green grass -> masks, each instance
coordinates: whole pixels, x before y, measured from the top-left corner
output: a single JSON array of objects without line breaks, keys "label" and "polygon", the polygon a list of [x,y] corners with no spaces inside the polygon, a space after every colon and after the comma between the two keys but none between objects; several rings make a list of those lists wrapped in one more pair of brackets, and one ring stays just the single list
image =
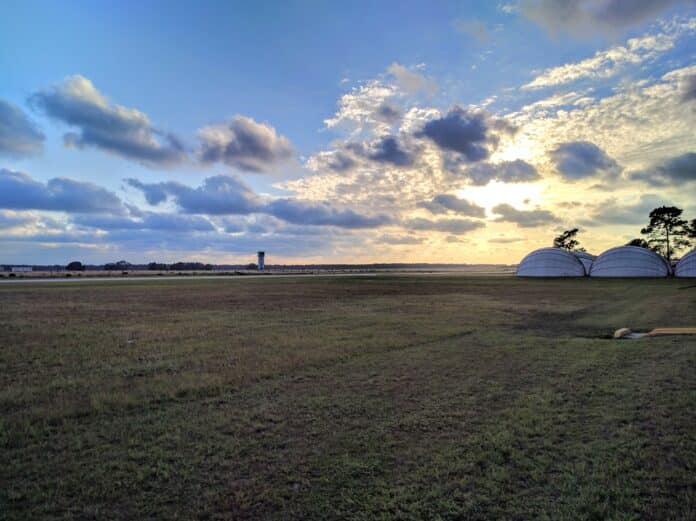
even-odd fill
[{"label": "green grass", "polygon": [[444,276],[158,281],[0,287],[0,517],[7,519],[95,519],[177,518],[216,519],[617,519],[696,519],[696,338],[669,337],[617,342],[604,337],[620,327],[696,326],[696,285],[683,280],[549,280]]}]

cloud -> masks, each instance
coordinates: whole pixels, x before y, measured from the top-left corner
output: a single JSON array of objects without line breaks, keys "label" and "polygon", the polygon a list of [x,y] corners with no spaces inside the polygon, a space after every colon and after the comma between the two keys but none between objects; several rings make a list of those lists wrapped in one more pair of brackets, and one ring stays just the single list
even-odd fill
[{"label": "cloud", "polygon": [[469,162],[473,162],[488,158],[491,152],[497,147],[499,140],[499,133],[514,134],[515,128],[505,120],[494,118],[484,111],[480,110],[467,110],[455,104],[444,116],[428,121],[416,135],[418,137],[427,137],[442,149],[458,153]]},{"label": "cloud", "polygon": [[156,205],[171,197],[182,210],[187,213],[217,215],[248,214],[259,210],[262,204],[260,199],[239,177],[227,176],[213,176],[205,179],[202,186],[194,188],[176,182],[144,183],[136,179],[125,179],[126,184],[142,191],[147,201],[152,205]]},{"label": "cloud", "polygon": [[696,100],[696,74],[693,74],[685,78],[683,90],[682,99],[685,102]]},{"label": "cloud", "polygon": [[415,245],[422,244],[426,239],[412,235],[387,235],[385,234],[375,238],[374,242],[378,244],[401,245]]},{"label": "cloud", "polygon": [[421,92],[432,95],[436,92],[437,86],[435,82],[418,73],[411,70],[397,63],[392,63],[387,70],[393,77],[398,87],[409,94],[415,94]]},{"label": "cloud", "polygon": [[388,85],[379,80],[372,80],[362,85],[356,86],[349,92],[341,96],[338,102],[338,109],[332,118],[323,121],[328,128],[348,128],[355,135],[374,129],[378,129],[382,132],[386,132],[388,128],[393,122],[387,119],[385,123],[384,106],[390,106],[388,100],[397,94],[397,88],[392,85]]},{"label": "cloud", "polygon": [[28,156],[33,155],[41,151],[43,146],[44,136],[28,118],[22,110],[6,101],[0,100],[0,155],[4,155],[14,157]]},{"label": "cloud", "polygon": [[596,206],[587,223],[593,225],[636,225],[647,224],[649,220],[649,213],[655,208],[665,205],[672,205],[662,197],[655,194],[642,194],[637,202],[630,204],[620,204],[616,198],[606,200]]},{"label": "cloud", "polygon": [[65,146],[78,148],[93,147],[151,166],[164,166],[182,162],[186,155],[182,144],[173,134],[166,134],[152,126],[146,114],[137,110],[110,103],[108,99],[96,89],[89,79],[78,75],[67,77],[62,83],[40,91],[30,97],[31,105],[41,110],[49,117],[75,128],[79,131],[66,133],[64,137]]},{"label": "cloud", "polygon": [[696,181],[696,153],[690,152],[678,156],[650,170],[634,172],[630,175],[630,179],[635,180],[642,181],[653,186],[660,187],[678,186],[687,183]]},{"label": "cloud", "polygon": [[495,237],[488,240],[489,243],[500,244],[508,244],[518,242],[526,241],[526,239],[522,237]]},{"label": "cloud", "polygon": [[433,220],[421,218],[415,218],[405,221],[403,224],[404,227],[412,230],[423,231],[438,231],[457,235],[467,233],[485,227],[485,223],[481,221],[461,218],[456,218]]},{"label": "cloud", "polygon": [[391,219],[385,215],[366,216],[349,209],[337,209],[326,203],[303,201],[292,199],[276,199],[267,204],[263,209],[264,212],[291,223],[303,225],[318,225],[335,226],[345,228],[375,228],[390,223]]},{"label": "cloud", "polygon": [[107,213],[120,214],[125,211],[120,199],[115,194],[88,182],[83,182],[65,178],[54,178],[44,183],[35,180],[25,173],[0,168],[0,208],[6,209],[25,210],[33,209],[77,213]]},{"label": "cloud", "polygon": [[369,148],[366,152],[366,157],[374,161],[385,163],[389,163],[395,166],[409,166],[413,163],[414,159],[413,155],[402,147],[395,137],[391,136],[385,136],[370,144]]},{"label": "cloud", "polygon": [[575,36],[593,36],[597,34],[613,34],[618,29],[623,29],[638,25],[653,18],[661,12],[674,5],[688,3],[692,0],[632,0],[628,3],[624,0],[519,0],[519,12],[553,34],[564,33],[569,33]]},{"label": "cloud", "polygon": [[140,218],[119,217],[96,215],[80,215],[72,218],[72,222],[81,226],[111,231],[116,230],[155,230],[181,233],[194,232],[204,232],[215,231],[215,228],[208,219],[199,216],[168,213],[145,212]]},{"label": "cloud", "polygon": [[573,181],[594,176],[603,176],[609,178],[618,176],[622,170],[615,160],[611,158],[602,150],[593,143],[584,141],[559,144],[550,154],[552,160],[561,176],[568,180]]},{"label": "cloud", "polygon": [[585,79],[590,79],[594,80],[608,78],[617,74],[627,65],[637,65],[654,58],[660,54],[674,47],[675,42],[683,30],[694,30],[686,23],[686,28],[679,27],[671,32],[648,34],[638,38],[632,38],[626,41],[625,45],[617,45],[605,50],[597,51],[593,57],[547,69],[537,76],[530,82],[522,86],[522,89],[535,89],[563,85]]},{"label": "cloud", "polygon": [[6,211],[0,211],[0,229],[4,229],[11,228],[28,224],[35,222],[35,217],[18,213]]},{"label": "cloud", "polygon": [[154,183],[150,184],[134,179],[125,179],[127,184],[142,191],[150,204],[159,204],[171,196],[183,212],[194,214],[223,215],[245,215],[253,213],[267,214],[294,224],[335,226],[345,228],[370,228],[388,224],[392,220],[384,214],[370,216],[360,214],[352,210],[337,208],[325,202],[305,201],[287,198],[268,200],[262,199],[237,177],[227,176],[207,177],[201,187],[193,188],[174,182]]},{"label": "cloud", "polygon": [[505,161],[497,163],[478,163],[470,166],[461,174],[473,184],[480,186],[488,184],[491,181],[498,181],[508,183],[524,183],[537,181],[542,178],[534,166],[523,160],[518,159],[513,161]]},{"label": "cloud", "polygon": [[199,158],[205,163],[222,162],[232,167],[245,171],[258,173],[265,172],[291,159],[294,151],[288,139],[280,134],[270,125],[259,123],[250,118],[242,116],[235,116],[226,124],[208,126],[199,130],[199,137],[201,144],[199,151]]},{"label": "cloud", "polygon": [[472,217],[485,217],[485,209],[465,199],[461,199],[451,194],[441,194],[434,197],[431,201],[422,203],[418,206],[428,209],[432,214],[440,214],[450,212]]},{"label": "cloud", "polygon": [[385,101],[378,107],[375,113],[375,117],[389,124],[393,124],[397,122],[401,119],[402,115],[402,111],[399,107],[395,105]]},{"label": "cloud", "polygon": [[531,227],[535,227],[554,222],[557,218],[549,211],[540,209],[530,210],[519,210],[507,203],[496,205],[492,210],[493,213],[499,216],[494,220],[498,222],[512,222],[523,228]]}]

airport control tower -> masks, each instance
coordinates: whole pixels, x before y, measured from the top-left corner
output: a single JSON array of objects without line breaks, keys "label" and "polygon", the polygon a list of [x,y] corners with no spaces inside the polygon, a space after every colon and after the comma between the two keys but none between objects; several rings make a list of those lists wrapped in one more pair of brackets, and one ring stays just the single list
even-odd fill
[{"label": "airport control tower", "polygon": [[259,272],[264,270],[264,268],[265,252],[263,251],[259,251],[257,252],[258,260],[257,264]]}]

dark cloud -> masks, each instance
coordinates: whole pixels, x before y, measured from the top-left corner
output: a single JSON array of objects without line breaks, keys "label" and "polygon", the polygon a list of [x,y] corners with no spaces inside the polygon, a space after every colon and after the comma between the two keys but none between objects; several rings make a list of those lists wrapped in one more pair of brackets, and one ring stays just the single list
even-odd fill
[{"label": "dark cloud", "polygon": [[608,179],[617,177],[622,169],[615,160],[610,157],[601,149],[593,143],[585,141],[563,143],[550,153],[551,158],[561,176],[568,180],[573,181],[595,176],[600,176]]},{"label": "dark cloud", "polygon": [[680,155],[653,169],[644,171],[634,172],[630,174],[630,178],[634,180],[638,180],[657,187],[677,186],[696,181],[696,153],[692,152]]},{"label": "dark cloud", "polygon": [[505,161],[498,163],[480,163],[472,165],[461,172],[462,177],[468,180],[471,184],[478,185],[485,185],[494,180],[507,183],[524,183],[538,181],[541,177],[536,168],[532,165],[523,160],[518,159],[513,161]]},{"label": "dark cloud", "polygon": [[146,114],[134,109],[112,104],[88,79],[81,76],[72,76],[67,78],[60,84],[38,92],[31,96],[30,103],[51,118],[78,129],[78,131],[64,134],[64,141],[67,146],[81,148],[91,146],[151,166],[160,166],[169,165],[183,161],[185,157],[184,147],[176,137],[153,128]]},{"label": "dark cloud", "polygon": [[458,153],[469,162],[479,161],[488,158],[491,152],[497,147],[500,133],[514,133],[515,127],[504,120],[491,117],[487,112],[480,110],[468,110],[455,105],[443,117],[429,121],[423,126],[422,130],[416,133],[416,137],[427,137],[442,149]]},{"label": "dark cloud", "polygon": [[329,169],[340,173],[348,171],[355,167],[358,163],[354,157],[342,151],[337,151],[329,154],[325,159],[325,166]]},{"label": "dark cloud", "polygon": [[235,116],[227,124],[207,126],[199,131],[200,144],[199,157],[204,163],[221,162],[238,169],[257,173],[267,172],[272,168],[292,158],[294,151],[288,139],[281,135],[277,134],[275,129],[269,125],[258,123],[250,118],[242,116]]},{"label": "dark cloud", "polygon": [[70,212],[75,213],[103,213],[122,214],[125,210],[119,198],[115,194],[88,182],[83,182],[65,178],[54,178],[45,183],[37,181],[24,173],[0,168],[0,208],[21,210],[28,209]]},{"label": "dark cloud", "polygon": [[391,219],[385,215],[366,216],[349,209],[337,209],[325,203],[310,202],[291,199],[276,199],[267,204],[263,209],[264,212],[291,223],[305,225],[319,225],[334,226],[346,228],[375,228],[390,223]]},{"label": "dark cloud", "polygon": [[451,194],[441,194],[434,197],[431,201],[422,203],[418,206],[428,209],[431,213],[440,214],[450,212],[472,217],[485,217],[485,212],[484,208],[476,204],[465,199],[461,199]]},{"label": "dark cloud", "polygon": [[143,183],[136,179],[125,179],[127,184],[142,191],[146,199],[150,204],[155,205],[165,201],[169,197],[173,198],[178,206],[186,213],[218,215],[241,214],[247,214],[260,210],[261,202],[257,195],[239,178],[231,176],[213,176],[205,179],[202,186],[194,188],[175,182]]},{"label": "dark cloud", "polygon": [[391,124],[395,123],[401,119],[402,115],[401,109],[395,105],[385,102],[384,101],[377,109],[375,114],[376,118],[387,123]]},{"label": "dark cloud", "polygon": [[685,78],[682,94],[682,101],[687,102],[696,99],[696,74],[693,74]]},{"label": "dark cloud", "polygon": [[208,219],[199,216],[164,213],[146,212],[139,218],[103,216],[98,215],[78,216],[73,217],[72,221],[76,224],[86,227],[108,230],[156,230],[182,233],[187,232],[204,232],[215,231],[214,227]]},{"label": "dark cloud", "polygon": [[147,184],[135,179],[125,179],[127,184],[142,191],[150,204],[158,204],[169,198],[173,199],[183,212],[194,214],[223,215],[245,215],[253,213],[267,214],[293,224],[334,226],[346,228],[370,228],[389,223],[391,219],[386,215],[366,216],[349,209],[340,209],[324,202],[313,202],[284,198],[267,201],[262,199],[238,178],[230,176],[215,176],[206,178],[202,186],[194,188],[174,182],[168,182]]},{"label": "dark cloud", "polygon": [[5,229],[25,225],[30,223],[35,222],[35,218],[31,216],[23,215],[19,215],[0,211],[0,229]]},{"label": "dark cloud", "polygon": [[499,204],[492,209],[493,213],[499,216],[494,220],[500,222],[510,222],[515,223],[520,227],[526,228],[529,227],[535,227],[554,222],[557,218],[549,211],[540,209],[530,210],[519,210],[508,204]]},{"label": "dark cloud", "polygon": [[592,36],[598,33],[614,33],[617,29],[626,28],[640,24],[655,17],[656,15],[670,7],[679,4],[693,4],[693,0],[633,0],[629,2],[621,0],[522,0],[519,2],[521,13],[553,34],[561,32],[567,32],[577,36]]},{"label": "dark cloud", "polygon": [[369,159],[379,162],[388,163],[398,166],[410,166],[414,160],[413,156],[402,148],[397,140],[392,136],[386,136],[373,143],[368,154]]},{"label": "dark cloud", "polygon": [[436,231],[454,234],[463,234],[481,228],[485,227],[485,223],[481,221],[469,219],[459,218],[432,220],[421,218],[415,218],[405,222],[403,226],[411,230],[426,231]]},{"label": "dark cloud", "polygon": [[43,146],[44,136],[28,118],[22,110],[6,101],[0,100],[0,155],[5,155],[15,157],[28,156],[40,152]]}]

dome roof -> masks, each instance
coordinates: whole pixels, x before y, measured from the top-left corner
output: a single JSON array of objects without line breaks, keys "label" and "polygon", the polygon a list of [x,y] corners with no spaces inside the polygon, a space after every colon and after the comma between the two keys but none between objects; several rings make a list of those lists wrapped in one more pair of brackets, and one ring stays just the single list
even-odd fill
[{"label": "dome roof", "polygon": [[586,274],[589,274],[591,267],[593,263],[596,258],[596,256],[584,251],[572,251],[573,254],[580,260],[583,265],[585,269]]},{"label": "dome roof", "polygon": [[675,276],[680,277],[696,277],[696,249],[695,249],[685,255],[677,264],[675,270]]},{"label": "dome roof", "polygon": [[602,253],[593,263],[590,272],[590,276],[597,277],[664,277],[669,275],[671,271],[670,266],[664,258],[649,249],[635,246],[622,246],[610,249]]},{"label": "dome roof", "polygon": [[585,275],[585,269],[581,261],[572,253],[566,250],[558,248],[543,248],[534,251],[525,256],[519,264],[516,274],[521,277],[581,277]]}]

